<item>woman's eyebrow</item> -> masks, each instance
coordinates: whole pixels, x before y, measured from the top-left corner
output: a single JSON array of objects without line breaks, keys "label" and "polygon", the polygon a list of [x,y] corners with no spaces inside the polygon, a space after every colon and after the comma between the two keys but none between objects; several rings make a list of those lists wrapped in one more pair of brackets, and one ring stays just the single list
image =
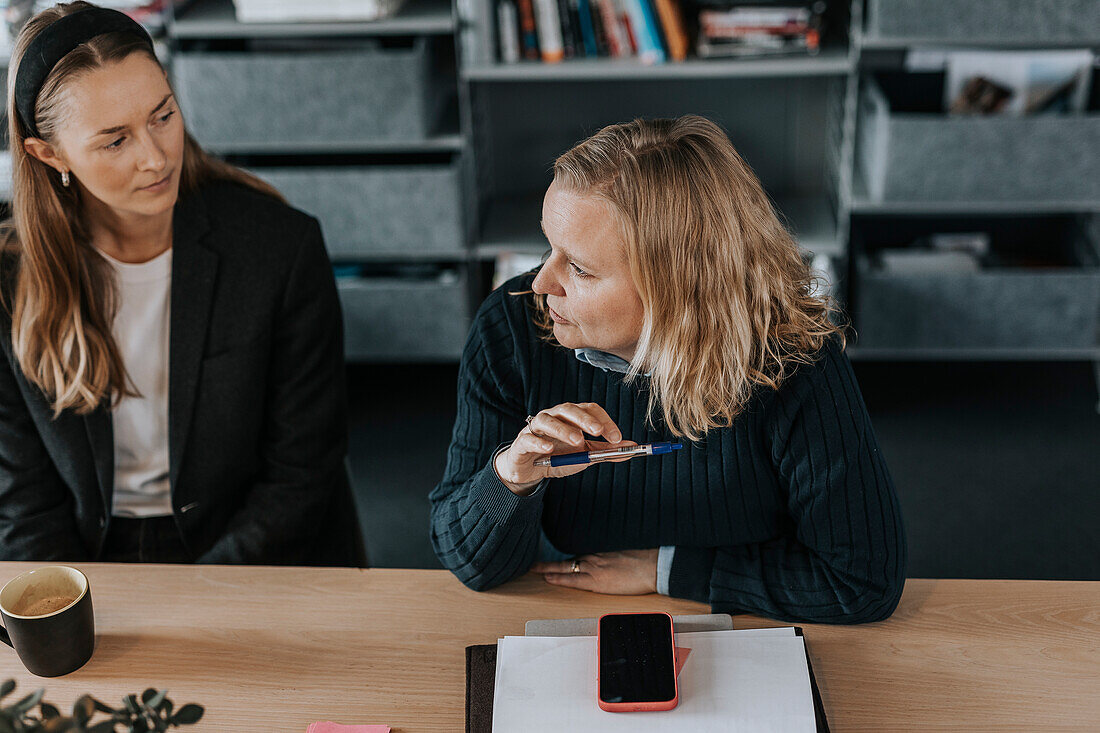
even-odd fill
[{"label": "woman's eyebrow", "polygon": [[170,91],[152,111],[149,116],[151,116],[155,114],[162,109],[173,95]]},{"label": "woman's eyebrow", "polygon": [[[569,260],[580,266],[586,271],[591,269],[587,264],[576,257],[563,246],[551,246],[560,252]],[[549,241],[549,237],[547,236],[541,220],[540,221],[540,228],[542,231],[544,237]]]},{"label": "woman's eyebrow", "polygon": [[[98,131],[93,137],[114,134],[126,130],[128,126],[126,125],[119,125]],[[162,109],[172,96],[172,92],[165,96],[155,108],[150,113],[150,117]]]}]

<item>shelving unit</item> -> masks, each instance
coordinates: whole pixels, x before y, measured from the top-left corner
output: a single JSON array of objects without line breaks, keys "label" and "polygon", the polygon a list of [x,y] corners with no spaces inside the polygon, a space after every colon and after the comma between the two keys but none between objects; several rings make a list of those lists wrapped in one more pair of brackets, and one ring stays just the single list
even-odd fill
[{"label": "shelving unit", "polygon": [[778,209],[807,250],[839,257],[843,252],[842,230],[838,225],[837,179],[840,156],[831,146],[842,138],[842,99],[856,63],[848,41],[849,8],[841,2],[827,12],[833,24],[819,54],[745,59],[697,59],[648,66],[635,59],[570,59],[553,65],[526,61],[507,65],[496,60],[495,12],[493,0],[458,0],[463,116],[471,121],[475,169],[468,184],[477,194],[470,221],[473,256],[488,260],[505,253],[541,256],[549,247],[539,229],[542,197],[550,180],[549,171],[553,158],[603,126],[637,117],[674,117],[693,112],[707,116],[727,128],[739,150],[760,177]]},{"label": "shelving unit", "polygon": [[[915,146],[905,163],[921,177],[947,181],[947,186],[929,185],[917,196],[899,196],[887,190],[871,194],[863,169],[868,167],[868,150],[883,156],[886,143],[871,138],[882,133],[885,120],[864,114],[866,103],[882,100],[876,76],[885,69],[898,71],[908,50],[924,47],[1004,50],[1023,49],[1100,48],[1100,4],[1069,0],[1021,0],[1011,6],[991,0],[869,0],[854,13],[868,16],[852,33],[852,46],[857,59],[854,89],[849,99],[856,121],[845,131],[850,135],[849,188],[841,197],[840,219],[846,223],[848,303],[857,337],[848,354],[854,359],[904,361],[1092,361],[1100,385],[1100,313],[1076,336],[1088,345],[1027,342],[1036,336],[1027,330],[1015,347],[981,345],[992,340],[987,331],[974,332],[971,345],[961,345],[958,331],[945,336],[942,344],[932,344],[914,329],[910,345],[878,344],[873,338],[860,340],[862,231],[869,227],[925,227],[929,231],[953,221],[991,220],[1004,229],[1024,227],[1041,220],[1077,217],[1093,227],[1085,235],[1096,241],[1100,196],[1086,186],[1068,195],[1058,183],[1088,182],[1094,175],[1073,171],[1078,166],[1100,171],[1100,147],[1086,140],[1100,140],[1100,111],[1094,108],[1082,115],[1039,118],[949,118],[945,115],[899,115],[911,121],[896,144]],[[1016,310],[1057,326],[1072,312],[1087,324],[1089,312],[1098,310],[1092,302],[1100,275],[1094,264],[1084,268],[1064,297],[1028,302],[1035,295],[1024,286]],[[898,302],[895,341],[902,341],[917,319],[926,317],[919,304],[906,314],[904,302]],[[960,289],[957,303],[942,303],[939,316],[958,308],[960,324],[982,321],[965,310],[974,294]],[[1005,277],[1006,288],[1051,277],[1044,269],[1004,276],[992,269],[992,277]],[[1055,245],[1053,229],[1049,235],[1028,231],[1035,252],[1044,252]],[[909,284],[917,289],[927,282],[931,295],[946,279],[915,275]],[[990,324],[1022,316],[1012,313],[984,314]],[[922,147],[924,134],[948,152]],[[1013,140],[1013,128],[1018,128],[1024,139]],[[966,139],[971,128],[975,131],[972,142]],[[982,175],[991,183],[983,188]]]},{"label": "shelving unit", "polygon": [[[497,62],[492,0],[460,0],[458,4],[462,42],[460,81],[472,132],[476,172],[469,186],[478,193],[471,234],[475,256],[488,259],[507,252],[538,256],[548,247],[537,226],[552,158],[604,125],[634,118],[700,113],[723,124],[737,148],[755,170],[803,248],[832,258],[844,286],[838,294],[852,306],[860,293],[852,233],[871,219],[914,218],[931,222],[940,217],[1042,217],[1052,215],[1085,215],[1100,212],[1100,195],[1064,195],[1053,189],[1035,197],[933,195],[911,200],[870,196],[860,160],[870,132],[860,119],[861,98],[876,71],[901,69],[908,50],[916,47],[1055,48],[1100,47],[1100,22],[1094,26],[1095,39],[1063,18],[1089,10],[1078,0],[1023,0],[1017,9],[1050,19],[1060,35],[1035,38],[1047,25],[1017,18],[990,18],[991,8],[1006,8],[995,0],[928,0],[875,0],[833,3],[832,18],[844,17],[842,34],[835,28],[818,56],[727,60],[697,60],[648,67],[631,60],[569,60],[556,64]],[[1100,362],[1100,333],[1095,346],[956,347],[923,345],[906,348],[858,342],[859,322],[851,358],[871,360],[1081,360]],[[942,29],[941,36],[905,35],[904,16],[918,19],[932,11],[940,16],[927,26]],[[1089,133],[1089,121],[1069,123]],[[934,139],[938,122],[931,120],[928,129]],[[1082,143],[1082,156],[1097,148]],[[943,126],[966,124],[954,119]]]},{"label": "shelving unit", "polygon": [[[374,217],[403,212],[418,225],[432,202],[382,189],[374,209],[353,198],[326,208],[312,201],[309,209],[328,219],[334,263],[363,274],[356,282],[340,280],[346,308],[388,306],[376,315],[394,326],[369,331],[383,342],[375,349],[362,332],[349,335],[349,358],[368,360],[455,360],[472,311],[488,290],[489,264],[502,253],[541,255],[548,247],[538,227],[552,159],[604,125],[636,118],[702,114],[720,123],[760,179],[797,240],[809,252],[831,258],[840,277],[838,295],[858,314],[862,233],[873,221],[936,221],[957,217],[994,217],[1020,221],[1058,215],[1100,219],[1100,199],[1087,187],[1029,197],[968,194],[911,197],[884,195],[881,179],[866,179],[870,129],[865,111],[867,94],[880,74],[900,71],[911,48],[1100,48],[1100,3],[1083,0],[1017,0],[1009,13],[1003,0],[830,0],[829,26],[819,55],[737,59],[695,59],[649,66],[633,60],[581,59],[554,64],[497,62],[494,0],[410,0],[395,17],[377,22],[238,23],[230,0],[196,0],[168,24],[167,38],[174,61],[192,54],[279,54],[283,44],[307,55],[311,49],[331,47],[431,48],[430,70],[417,77],[450,98],[415,135],[402,128],[382,135],[362,124],[349,134],[303,134],[293,143],[269,133],[240,141],[196,134],[207,148],[261,174],[277,171],[294,191],[297,173],[338,178],[348,172],[446,170],[454,175],[457,219],[419,241],[350,241],[348,232],[390,231],[376,220],[348,221],[339,211],[364,211]],[[852,358],[875,360],[1091,360],[1100,368],[1100,333],[1095,348],[1020,345],[1012,348],[900,347],[858,341],[858,316]],[[409,277],[409,293],[446,292],[443,337],[428,311],[401,305],[401,277]],[[1093,142],[1100,133],[1100,94],[1093,92],[1092,111],[1065,126],[1084,131],[1080,155],[1100,157]],[[954,129],[969,122],[928,117],[926,131]],[[340,99],[343,104],[375,107],[351,86]],[[396,83],[388,98],[404,104],[416,88]],[[358,309],[347,320],[356,329],[375,317]],[[313,110],[325,84],[302,97]],[[439,348],[423,348],[417,338],[438,338]],[[226,91],[225,104],[239,104],[238,94]],[[273,109],[270,118],[276,128],[285,117]],[[928,165],[944,165],[943,156],[929,155]],[[252,93],[259,75],[239,91]]]},{"label": "shelving unit", "polygon": [[683,62],[646,65],[632,59],[573,59],[557,64],[530,63],[526,62],[513,64],[484,63],[463,67],[462,78],[471,81],[602,81],[680,79],[703,79],[748,77],[755,78],[778,77],[845,76],[852,71],[852,59],[845,50],[830,50],[816,56],[729,60],[711,59],[691,59]]},{"label": "shelving unit", "polygon": [[[349,361],[453,361],[461,353],[472,301],[471,266],[464,219],[467,206],[462,184],[468,162],[469,132],[459,113],[455,52],[456,19],[450,0],[410,0],[394,17],[372,22],[238,23],[231,0],[199,0],[178,13],[168,25],[177,90],[191,129],[204,147],[273,182],[293,204],[319,217],[334,264],[345,317],[346,353]],[[243,106],[261,123],[250,126],[238,117]]]}]

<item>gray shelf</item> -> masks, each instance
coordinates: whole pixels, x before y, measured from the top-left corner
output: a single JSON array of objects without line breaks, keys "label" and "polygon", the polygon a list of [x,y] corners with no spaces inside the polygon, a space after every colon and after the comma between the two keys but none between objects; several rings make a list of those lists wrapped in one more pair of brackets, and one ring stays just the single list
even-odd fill
[{"label": "gray shelf", "polygon": [[1100,6],[1093,0],[866,0],[866,36],[878,42],[887,39],[894,43],[910,44],[923,43],[938,47],[950,44],[974,46],[1021,47],[1025,45],[1032,47],[1082,46],[1098,40],[1097,29],[1100,18]]},{"label": "gray shelf", "polygon": [[905,349],[850,346],[845,350],[851,360],[876,361],[950,361],[954,360],[969,361],[1091,361],[1100,360],[1100,347],[1092,349],[939,349],[919,348]]},{"label": "gray shelf", "polygon": [[450,0],[411,0],[392,18],[370,22],[260,23],[241,23],[237,21],[231,0],[197,0],[168,26],[168,35],[177,39],[245,38],[324,36],[406,35],[448,35],[454,32],[456,26]]},{"label": "gray shelf", "polygon": [[1084,213],[1100,211],[1100,200],[1043,200],[991,201],[962,200],[920,201],[876,201],[870,198],[861,174],[857,171],[853,183],[853,195],[850,205],[851,212],[855,214],[908,215],[994,214],[1017,215],[1021,216],[1066,213]]},{"label": "gray shelf", "polygon": [[1033,201],[891,201],[876,202],[862,196],[858,196],[852,199],[851,212],[857,214],[888,214],[892,215],[981,214],[1031,215],[1069,213],[1083,213],[1100,211],[1100,201],[1093,200]]},{"label": "gray shelf", "polygon": [[955,48],[969,50],[983,49],[988,50],[1018,50],[1100,48],[1100,37],[1083,41],[987,38],[960,39],[926,38],[904,38],[864,36],[860,44],[861,49],[867,51],[886,51],[905,50],[916,47],[944,49]]},{"label": "gray shelf", "polygon": [[853,70],[853,60],[846,49],[825,51],[815,56],[779,57],[748,59],[691,59],[686,61],[649,65],[641,63],[634,59],[573,59],[554,64],[531,62],[477,64],[463,68],[462,77],[470,81],[534,82],[680,79],[781,77],[845,76]]},{"label": "gray shelf", "polygon": [[463,136],[457,133],[449,133],[418,140],[352,140],[344,141],[328,139],[297,143],[292,146],[282,142],[264,142],[244,144],[227,144],[221,145],[214,143],[203,145],[210,151],[221,154],[286,154],[291,148],[295,154],[349,154],[442,153],[461,151],[465,143]]},{"label": "gray shelf", "polygon": [[[517,197],[499,199],[491,202],[486,212],[482,234],[475,251],[477,257],[487,259],[506,253],[541,255],[550,247],[538,228],[541,217],[542,194]],[[818,196],[776,196],[776,205],[787,220],[801,246],[817,254],[838,255],[843,253],[843,245],[838,239],[834,215],[826,197]]]}]

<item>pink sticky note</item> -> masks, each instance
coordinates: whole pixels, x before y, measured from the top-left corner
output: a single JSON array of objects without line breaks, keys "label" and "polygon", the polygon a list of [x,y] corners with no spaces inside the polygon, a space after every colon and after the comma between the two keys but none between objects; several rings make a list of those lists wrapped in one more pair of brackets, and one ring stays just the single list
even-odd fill
[{"label": "pink sticky note", "polygon": [[388,725],[344,725],[326,721],[311,723],[308,727],[306,733],[390,733],[391,729]]},{"label": "pink sticky note", "polygon": [[691,652],[691,648],[680,647],[676,647],[676,675],[678,677]]}]

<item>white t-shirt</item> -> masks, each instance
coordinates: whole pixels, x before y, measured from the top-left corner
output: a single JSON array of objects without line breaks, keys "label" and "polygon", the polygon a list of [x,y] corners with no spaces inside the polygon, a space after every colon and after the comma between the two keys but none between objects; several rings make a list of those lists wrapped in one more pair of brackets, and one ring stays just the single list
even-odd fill
[{"label": "white t-shirt", "polygon": [[101,252],[114,270],[118,287],[119,305],[112,332],[129,376],[140,397],[123,397],[113,411],[114,453],[115,468],[112,515],[137,518],[172,515],[169,479],[168,411],[170,304],[172,249],[150,260],[139,264],[123,263]]}]

